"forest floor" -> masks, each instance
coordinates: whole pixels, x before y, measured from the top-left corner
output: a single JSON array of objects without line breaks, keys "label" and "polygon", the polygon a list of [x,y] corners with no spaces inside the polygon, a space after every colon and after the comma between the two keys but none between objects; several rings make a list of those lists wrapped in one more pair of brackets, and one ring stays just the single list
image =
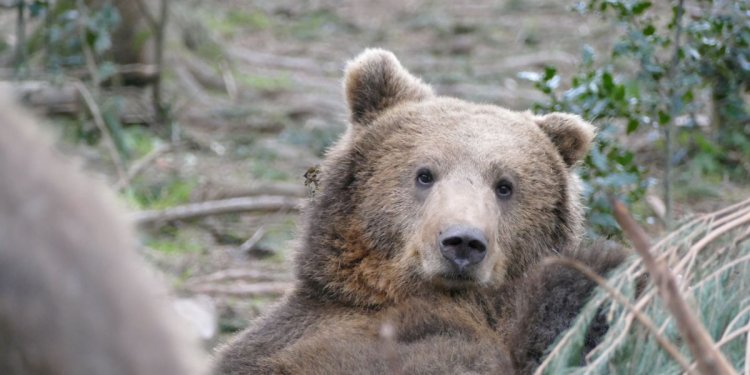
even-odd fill
[{"label": "forest floor", "polygon": [[[523,110],[545,97],[518,76],[523,71],[541,72],[547,64],[555,66],[563,77],[575,72],[584,45],[605,52],[621,29],[614,23],[593,15],[583,16],[572,10],[571,2],[550,0],[461,1],[427,0],[346,1],[340,0],[298,1],[294,0],[210,1],[190,0],[175,2],[166,51],[166,96],[175,114],[175,126],[170,130],[133,126],[125,130],[136,160],[173,139],[177,144],[154,159],[122,194],[134,210],[162,208],[191,202],[263,194],[280,194],[303,198],[308,195],[303,176],[308,169],[318,164],[325,150],[345,129],[347,114],[342,95],[341,76],[345,62],[369,46],[391,49],[409,70],[431,84],[438,93]],[[281,211],[268,214],[238,213],[142,227],[143,253],[168,274],[179,294],[191,298],[202,295],[200,305],[215,313],[220,334],[211,344],[222,341],[227,334],[244,328],[290,285],[298,217],[295,211]],[[709,210],[740,199],[749,188],[725,183],[694,181],[677,189],[677,215]],[[103,173],[115,182],[112,165],[101,145],[67,142],[62,148],[87,158],[90,168]],[[658,177],[660,161],[646,156],[641,161]],[[77,127],[67,124],[59,131],[67,141],[74,140]],[[256,244],[243,249],[243,243],[252,238]]]}]

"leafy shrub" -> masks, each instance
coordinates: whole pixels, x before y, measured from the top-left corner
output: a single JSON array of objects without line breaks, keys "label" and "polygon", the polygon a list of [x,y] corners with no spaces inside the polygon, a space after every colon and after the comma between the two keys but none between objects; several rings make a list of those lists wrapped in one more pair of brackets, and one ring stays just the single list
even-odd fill
[{"label": "leafy shrub", "polygon": [[[596,61],[594,51],[589,47],[584,48],[581,69],[566,82],[567,90],[560,89],[562,79],[554,67],[547,67],[543,73],[522,72],[519,76],[533,82],[535,87],[547,96],[547,101],[535,105],[537,111],[567,111],[577,113],[599,125],[599,140],[585,161],[582,176],[586,185],[585,195],[590,207],[589,219],[595,233],[609,236],[618,232],[605,197],[607,193],[615,193],[630,202],[641,199],[647,186],[643,169],[637,165],[633,153],[620,146],[621,137],[655,128],[661,132],[667,173],[675,162],[694,161],[700,172],[706,174],[727,172],[730,178],[746,179],[750,172],[750,115],[742,96],[750,84],[750,0],[727,2],[691,1],[689,18],[684,16],[686,6],[682,0],[673,5],[669,23],[659,17],[665,10],[655,10],[652,2],[637,0],[590,0],[577,5],[577,11],[612,16],[622,28],[622,34],[601,61]],[[669,189],[672,177],[666,173],[663,184]],[[672,140],[676,140],[678,149],[673,149]],[[665,194],[670,207],[671,194]],[[710,117],[710,123],[700,121]],[[710,101],[700,99],[710,96]]]}]

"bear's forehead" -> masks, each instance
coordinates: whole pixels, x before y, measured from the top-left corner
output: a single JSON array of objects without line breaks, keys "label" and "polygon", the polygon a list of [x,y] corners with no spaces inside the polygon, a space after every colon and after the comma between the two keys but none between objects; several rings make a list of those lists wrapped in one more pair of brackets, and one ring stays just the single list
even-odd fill
[{"label": "bear's forehead", "polygon": [[437,98],[421,102],[404,104],[382,117],[373,132],[379,133],[388,148],[399,148],[413,155],[428,158],[433,157],[458,159],[470,162],[485,162],[502,161],[513,164],[528,164],[548,154],[554,147],[535,123],[531,114],[523,112],[517,112],[491,105],[476,104],[450,98]]}]

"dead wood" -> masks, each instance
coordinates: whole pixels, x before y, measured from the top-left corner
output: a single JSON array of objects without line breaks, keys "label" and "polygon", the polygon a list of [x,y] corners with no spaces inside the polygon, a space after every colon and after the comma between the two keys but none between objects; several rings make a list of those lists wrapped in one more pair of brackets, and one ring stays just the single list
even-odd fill
[{"label": "dead wood", "polygon": [[284,210],[295,211],[300,209],[303,205],[305,200],[299,198],[279,196],[259,196],[255,197],[245,197],[195,203],[158,210],[150,210],[133,213],[131,218],[137,225],[143,225],[158,222],[166,222],[170,221],[192,219],[200,217],[230,213],[253,212],[264,212]]},{"label": "dead wood", "polygon": [[204,294],[212,296],[220,295],[224,296],[245,297],[274,296],[278,296],[282,295],[293,288],[293,282],[262,282],[260,283],[234,284],[230,285],[217,285],[211,284],[191,286],[187,288],[190,292],[198,294]]},{"label": "dead wood", "polygon": [[266,270],[243,268],[238,269],[229,269],[216,272],[207,275],[194,277],[187,281],[187,285],[214,284],[229,281],[239,280],[254,281],[281,281],[287,279],[282,273]]},{"label": "dead wood", "polygon": [[0,88],[11,92],[25,104],[33,108],[43,110],[46,114],[53,115],[74,115],[79,113],[81,109],[81,98],[77,89],[74,84],[66,83],[59,85],[54,85],[45,81],[23,81],[21,82],[0,82]]},{"label": "dead wood", "polygon": [[249,196],[270,195],[305,198],[308,190],[300,183],[260,183],[247,186],[235,187],[209,186],[206,196],[211,200],[224,199]]}]

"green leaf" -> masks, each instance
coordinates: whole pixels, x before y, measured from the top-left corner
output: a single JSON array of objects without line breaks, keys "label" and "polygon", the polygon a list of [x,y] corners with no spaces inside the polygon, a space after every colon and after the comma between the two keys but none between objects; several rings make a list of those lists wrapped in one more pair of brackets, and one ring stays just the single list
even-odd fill
[{"label": "green leaf", "polygon": [[660,125],[662,125],[666,124],[670,121],[671,117],[669,114],[663,111],[659,111],[658,114],[658,121]]},{"label": "green leaf", "polygon": [[693,101],[694,99],[693,91],[691,90],[687,90],[682,96],[682,101],[686,103],[689,103]]},{"label": "green leaf", "polygon": [[623,85],[616,85],[613,92],[613,98],[618,101],[623,101],[625,98],[625,86]]},{"label": "green leaf", "polygon": [[546,66],[545,68],[543,77],[544,81],[548,81],[555,77],[556,73],[556,69],[555,68],[550,66]]},{"label": "green leaf", "polygon": [[632,14],[635,15],[639,15],[652,6],[652,3],[649,1],[643,1],[635,4],[632,9]]},{"label": "green leaf", "polygon": [[639,126],[639,122],[635,119],[630,119],[628,122],[626,131],[628,135],[632,133],[637,130]]},{"label": "green leaf", "polygon": [[652,24],[648,24],[643,30],[643,34],[647,36],[650,36],[654,34],[656,30],[656,29]]},{"label": "green leaf", "polygon": [[614,87],[614,81],[612,75],[608,72],[604,72],[602,76],[602,86],[605,90],[607,92],[611,92]]}]

